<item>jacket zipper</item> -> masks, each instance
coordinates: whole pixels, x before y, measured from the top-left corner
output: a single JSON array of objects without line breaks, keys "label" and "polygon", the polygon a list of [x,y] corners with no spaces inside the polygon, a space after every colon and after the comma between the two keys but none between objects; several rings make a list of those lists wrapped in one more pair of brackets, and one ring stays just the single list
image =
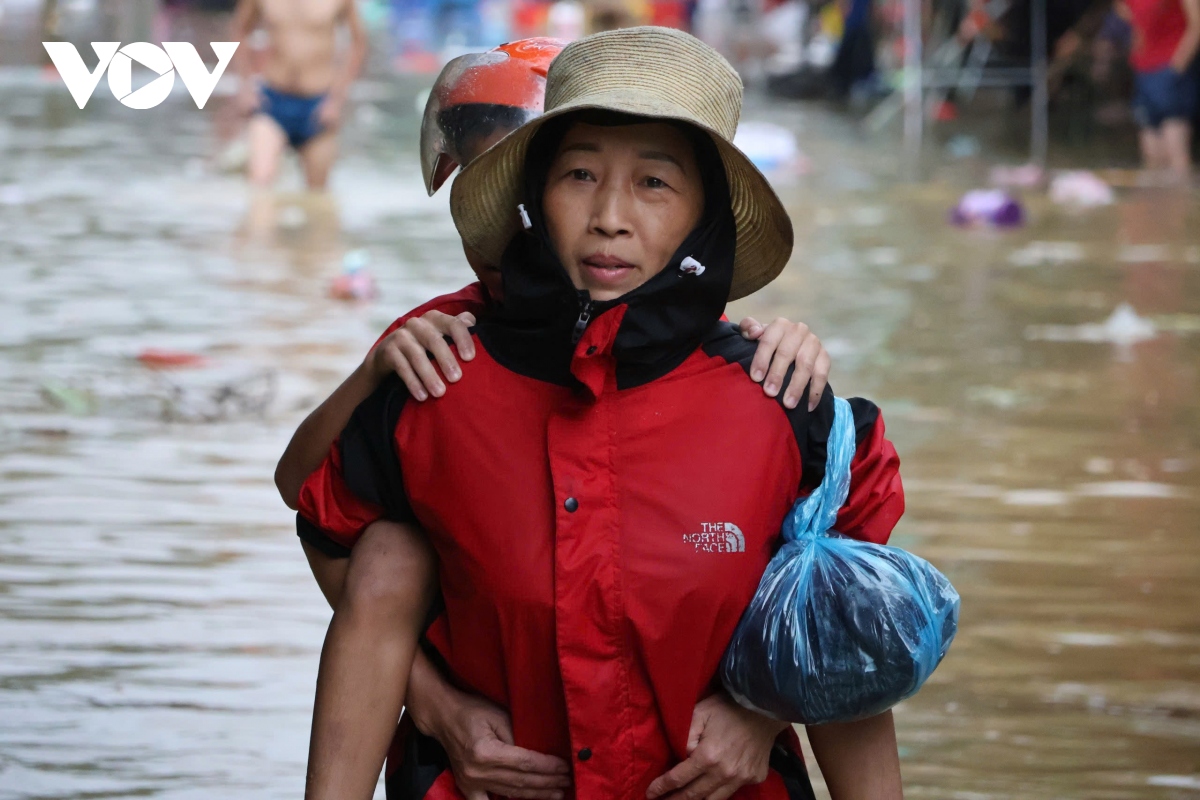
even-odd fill
[{"label": "jacket zipper", "polygon": [[572,339],[572,344],[577,344],[582,337],[590,321],[593,308],[593,302],[588,292],[585,290],[579,292],[580,308],[580,312],[574,327]]}]

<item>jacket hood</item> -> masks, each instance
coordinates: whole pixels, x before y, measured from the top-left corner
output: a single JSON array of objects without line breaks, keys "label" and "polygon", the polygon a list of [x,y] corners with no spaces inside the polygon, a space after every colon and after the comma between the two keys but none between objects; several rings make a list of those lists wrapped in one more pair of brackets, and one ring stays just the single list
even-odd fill
[{"label": "jacket hood", "polygon": [[500,264],[504,282],[504,301],[495,320],[507,333],[485,337],[506,351],[507,360],[523,362],[521,371],[545,377],[571,371],[571,359],[585,334],[592,354],[605,350],[615,363],[618,387],[624,388],[648,382],[669,372],[695,350],[722,315],[732,280],[737,235],[723,167],[712,140],[688,127],[703,180],[706,205],[700,222],[674,253],[665,268],[642,285],[611,301],[593,301],[585,290],[576,289],[550,243],[542,208],[542,195],[550,163],[569,124],[569,118],[561,125],[546,125],[530,145],[525,172],[525,208],[532,226],[513,238]]}]

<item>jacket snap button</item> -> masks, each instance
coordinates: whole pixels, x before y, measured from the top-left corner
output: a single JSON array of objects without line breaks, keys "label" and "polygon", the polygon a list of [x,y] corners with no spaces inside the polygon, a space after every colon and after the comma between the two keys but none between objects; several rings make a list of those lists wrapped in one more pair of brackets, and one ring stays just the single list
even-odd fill
[{"label": "jacket snap button", "polygon": [[569,512],[574,513],[578,508],[579,504],[576,498],[572,497],[568,497],[564,503],[564,508]]},{"label": "jacket snap button", "polygon": [[590,759],[592,755],[592,751],[588,748],[582,748],[578,753],[578,759],[581,761],[586,761]]}]

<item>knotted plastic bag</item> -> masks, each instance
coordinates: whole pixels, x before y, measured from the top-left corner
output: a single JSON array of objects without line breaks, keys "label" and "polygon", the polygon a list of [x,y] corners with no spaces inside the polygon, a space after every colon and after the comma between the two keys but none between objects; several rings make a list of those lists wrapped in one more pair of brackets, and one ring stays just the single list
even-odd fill
[{"label": "knotted plastic bag", "polygon": [[849,491],[851,461],[855,453],[855,429],[848,402],[835,398],[835,419],[828,444],[827,471],[819,487],[793,507],[782,528],[783,545],[769,564],[754,597],[736,629],[720,668],[724,685],[739,704],[781,720],[806,724],[852,721],[879,714],[915,693],[940,663],[956,634],[960,600],[950,582],[928,562],[904,550],[851,539],[831,530]]}]

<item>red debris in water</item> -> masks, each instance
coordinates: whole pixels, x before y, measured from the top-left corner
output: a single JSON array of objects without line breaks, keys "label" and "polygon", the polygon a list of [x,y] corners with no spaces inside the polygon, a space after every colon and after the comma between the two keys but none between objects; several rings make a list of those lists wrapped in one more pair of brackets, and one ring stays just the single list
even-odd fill
[{"label": "red debris in water", "polygon": [[137,355],[137,359],[145,366],[154,369],[165,369],[199,367],[207,365],[208,359],[201,355],[193,353],[154,348],[148,348],[143,350]]}]

